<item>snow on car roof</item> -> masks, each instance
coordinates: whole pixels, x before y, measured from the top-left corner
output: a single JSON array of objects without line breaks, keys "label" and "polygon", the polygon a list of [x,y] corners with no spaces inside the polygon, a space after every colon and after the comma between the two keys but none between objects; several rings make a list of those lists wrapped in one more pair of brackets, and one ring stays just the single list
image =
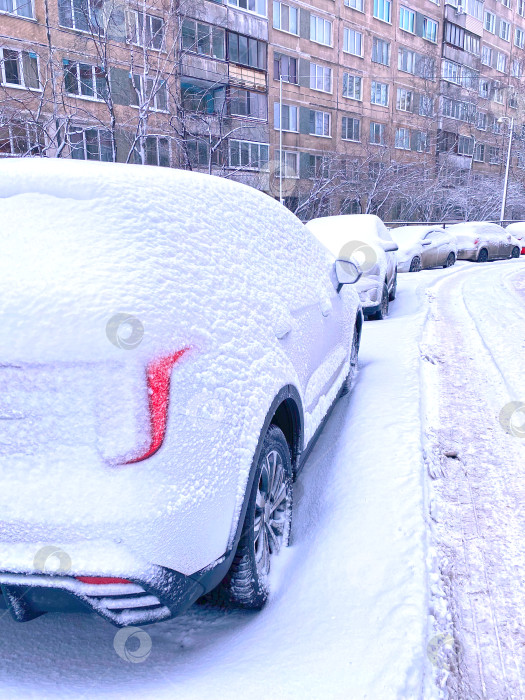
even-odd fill
[{"label": "snow on car roof", "polygon": [[382,250],[379,244],[379,239],[391,241],[390,233],[379,217],[372,215],[340,215],[313,219],[307,223],[307,228],[320,238],[333,255],[337,256],[346,244],[363,241],[369,244],[377,245]]},{"label": "snow on car roof", "polygon": [[398,237],[417,239],[422,238],[427,233],[431,231],[443,231],[442,227],[434,225],[416,225],[414,226],[404,226],[390,229],[390,233],[395,240]]},{"label": "snow on car roof", "polygon": [[159,346],[188,344],[206,328],[234,338],[241,322],[245,328],[253,315],[253,322],[261,324],[264,316],[279,313],[290,295],[298,306],[319,298],[319,288],[303,272],[316,260],[328,260],[326,251],[295,216],[275,200],[251,187],[222,178],[169,168],[55,159],[5,159],[0,162],[1,238],[2,251],[0,273],[2,318],[8,319],[0,341],[3,357],[34,358],[36,346],[42,360],[47,339],[51,357],[90,357],[95,346],[102,352],[115,351],[105,336],[106,321],[114,314],[126,312],[138,317],[147,331],[137,353]]}]

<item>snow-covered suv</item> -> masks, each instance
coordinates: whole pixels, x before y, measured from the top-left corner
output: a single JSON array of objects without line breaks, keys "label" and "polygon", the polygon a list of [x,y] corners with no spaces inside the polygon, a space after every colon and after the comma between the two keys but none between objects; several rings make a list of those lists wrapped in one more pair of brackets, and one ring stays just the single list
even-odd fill
[{"label": "snow-covered suv", "polygon": [[50,610],[89,609],[118,625],[140,624],[169,618],[217,586],[231,603],[258,609],[266,601],[270,559],[287,540],[290,527],[292,483],[337,396],[346,390],[357,361],[363,313],[354,287],[361,273],[351,261],[335,259],[293,214],[265,194],[225,179],[165,168],[45,159],[19,159],[0,162],[1,227],[0,300],[2,331],[0,342],[0,579],[4,604],[20,622]]}]

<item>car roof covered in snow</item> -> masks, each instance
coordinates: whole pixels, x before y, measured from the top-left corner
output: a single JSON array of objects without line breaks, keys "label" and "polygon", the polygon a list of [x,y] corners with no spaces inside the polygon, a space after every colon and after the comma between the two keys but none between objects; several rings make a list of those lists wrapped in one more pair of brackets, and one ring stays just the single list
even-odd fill
[{"label": "car roof covered in snow", "polygon": [[391,228],[390,231],[393,239],[397,241],[397,237],[405,239],[419,239],[426,235],[428,232],[435,231],[443,232],[444,231],[443,227],[436,225],[416,225],[414,226],[403,226],[395,228]]},{"label": "car roof covered in snow", "polygon": [[[81,356],[84,347],[89,358],[94,345],[111,350],[104,331],[108,318],[122,311],[138,316],[147,331],[137,353],[149,346],[164,346],[169,334],[172,344],[192,342],[193,333],[212,328],[231,337],[242,330],[234,324],[246,324],[250,315],[261,324],[265,315],[276,317],[287,304],[307,304],[319,299],[319,285],[331,283],[304,272],[331,263],[325,248],[309,233],[297,217],[272,198],[248,186],[222,178],[180,170],[157,167],[55,159],[28,158],[0,160],[0,236],[2,251],[0,266],[0,309],[5,320],[0,350],[15,357],[32,356],[31,347],[40,346],[41,355],[46,337],[54,354]],[[51,342],[51,328],[57,337]]]},{"label": "car roof covered in snow", "polygon": [[340,215],[319,218],[309,221],[306,225],[328,248],[332,254],[337,256],[343,247],[351,243],[362,241],[368,244],[377,245],[381,250],[380,241],[392,241],[390,233],[380,218],[374,215]]}]

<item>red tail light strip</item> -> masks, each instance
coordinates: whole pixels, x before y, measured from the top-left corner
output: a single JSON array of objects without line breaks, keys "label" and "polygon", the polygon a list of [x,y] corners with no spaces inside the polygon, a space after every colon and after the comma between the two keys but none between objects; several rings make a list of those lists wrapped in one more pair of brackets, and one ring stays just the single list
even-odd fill
[{"label": "red tail light strip", "polygon": [[147,368],[147,382],[150,425],[150,445],[145,453],[125,462],[125,464],[132,464],[146,459],[153,455],[161,446],[165,436],[167,421],[169,402],[170,381],[172,368],[190,348],[185,348],[172,355],[160,358],[150,363]]},{"label": "red tail light strip", "polygon": [[104,584],[128,584],[133,583],[129,580],[121,578],[101,577],[94,577],[88,576],[84,577],[75,577],[78,581],[89,584],[103,585]]}]

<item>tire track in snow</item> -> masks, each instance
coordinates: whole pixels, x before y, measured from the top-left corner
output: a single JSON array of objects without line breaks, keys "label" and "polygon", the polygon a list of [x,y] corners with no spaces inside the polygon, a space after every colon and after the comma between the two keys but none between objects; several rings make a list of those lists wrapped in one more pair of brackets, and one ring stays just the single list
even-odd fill
[{"label": "tire track in snow", "polygon": [[[445,477],[434,483],[434,516],[442,561],[442,572],[449,594],[455,634],[462,649],[458,665],[449,678],[448,687],[451,697],[463,700],[478,698],[511,699],[524,697],[525,652],[524,620],[525,596],[521,584],[521,574],[525,569],[525,547],[521,541],[525,525],[523,509],[524,447],[520,441],[505,434],[498,422],[499,411],[519,389],[513,386],[517,375],[508,368],[508,350],[502,351],[497,334],[504,323],[514,329],[517,361],[525,325],[518,299],[502,283],[518,266],[495,265],[491,267],[468,266],[434,286],[434,299],[425,334],[426,346],[421,355],[431,354],[436,364],[427,367],[426,374],[439,392],[440,409],[437,425],[429,425],[434,459],[440,462]],[[485,299],[485,317],[480,322],[479,307],[471,294],[479,294],[478,278],[484,282],[491,280],[493,295]],[[444,458],[446,450],[457,451],[460,459]]]}]

